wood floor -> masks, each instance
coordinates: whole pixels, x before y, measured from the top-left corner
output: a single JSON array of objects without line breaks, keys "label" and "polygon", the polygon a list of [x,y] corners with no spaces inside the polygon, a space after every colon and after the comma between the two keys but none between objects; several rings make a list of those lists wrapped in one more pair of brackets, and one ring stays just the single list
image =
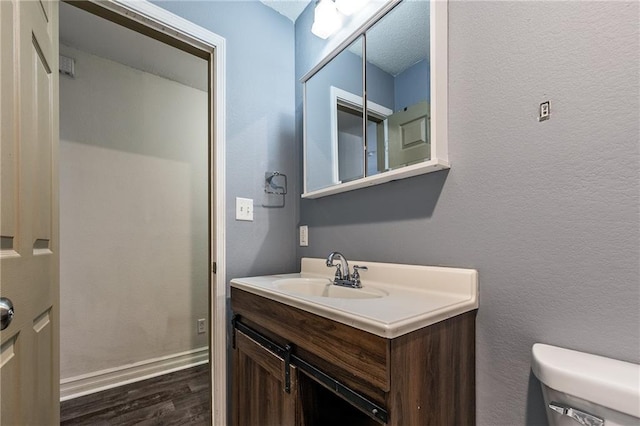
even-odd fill
[{"label": "wood floor", "polygon": [[70,400],[61,403],[61,425],[142,425],[210,425],[210,392],[209,365],[205,364],[154,378]]}]

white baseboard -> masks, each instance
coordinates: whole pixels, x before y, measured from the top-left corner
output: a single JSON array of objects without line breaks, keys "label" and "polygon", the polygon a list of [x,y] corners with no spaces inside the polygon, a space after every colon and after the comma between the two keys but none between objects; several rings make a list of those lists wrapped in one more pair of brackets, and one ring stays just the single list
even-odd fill
[{"label": "white baseboard", "polygon": [[64,379],[60,383],[60,400],[64,401],[97,392],[169,373],[207,363],[209,359],[209,347],[203,347],[192,350],[112,368]]}]

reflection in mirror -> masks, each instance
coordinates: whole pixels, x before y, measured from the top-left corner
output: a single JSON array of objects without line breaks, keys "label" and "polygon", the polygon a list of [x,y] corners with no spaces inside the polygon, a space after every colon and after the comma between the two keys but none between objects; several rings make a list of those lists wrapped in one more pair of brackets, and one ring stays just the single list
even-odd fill
[{"label": "reflection in mirror", "polygon": [[382,115],[377,111],[368,111],[367,142],[367,176],[431,159],[430,128],[430,57],[429,1],[403,1],[382,19],[366,32],[366,74],[367,100],[383,106],[392,113]]},{"label": "reflection in mirror", "polygon": [[358,37],[354,42],[320,70],[305,85],[305,127],[306,149],[305,161],[306,175],[306,191],[312,191],[356,179],[364,178],[364,152],[363,73],[362,56],[363,46],[362,37]]},{"label": "reflection in mirror", "polygon": [[331,85],[332,123],[336,123],[331,128],[336,130],[332,136],[332,145],[337,145],[337,158],[333,159],[337,161],[338,177],[338,183],[345,182],[360,178],[364,176],[364,163],[363,152],[364,148],[363,125],[362,97],[343,90]]},{"label": "reflection in mirror", "polygon": [[303,198],[316,198],[446,169],[450,167],[448,159],[448,40],[448,0],[385,0],[384,5],[366,22],[302,78],[305,92],[304,111],[304,166],[305,174]]}]

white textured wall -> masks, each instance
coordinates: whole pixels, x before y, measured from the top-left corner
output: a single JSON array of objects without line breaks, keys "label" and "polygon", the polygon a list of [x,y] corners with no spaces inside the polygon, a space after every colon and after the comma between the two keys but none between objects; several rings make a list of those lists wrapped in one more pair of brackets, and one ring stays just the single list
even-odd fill
[{"label": "white textured wall", "polygon": [[66,378],[207,346],[206,334],[196,335],[196,318],[207,318],[208,258],[207,203],[207,93],[72,49],[61,46],[61,53],[76,58],[76,80],[60,77],[61,151],[60,157],[61,241],[61,378]]}]

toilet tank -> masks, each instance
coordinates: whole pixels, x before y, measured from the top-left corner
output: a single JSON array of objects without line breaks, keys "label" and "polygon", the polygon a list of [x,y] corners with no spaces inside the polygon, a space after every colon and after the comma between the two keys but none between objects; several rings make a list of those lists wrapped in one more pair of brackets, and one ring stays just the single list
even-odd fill
[{"label": "toilet tank", "polygon": [[617,426],[640,425],[640,365],[538,343],[532,347],[532,370],[541,383],[547,411],[547,416],[550,425],[569,426],[576,426],[580,424],[592,426]]}]

